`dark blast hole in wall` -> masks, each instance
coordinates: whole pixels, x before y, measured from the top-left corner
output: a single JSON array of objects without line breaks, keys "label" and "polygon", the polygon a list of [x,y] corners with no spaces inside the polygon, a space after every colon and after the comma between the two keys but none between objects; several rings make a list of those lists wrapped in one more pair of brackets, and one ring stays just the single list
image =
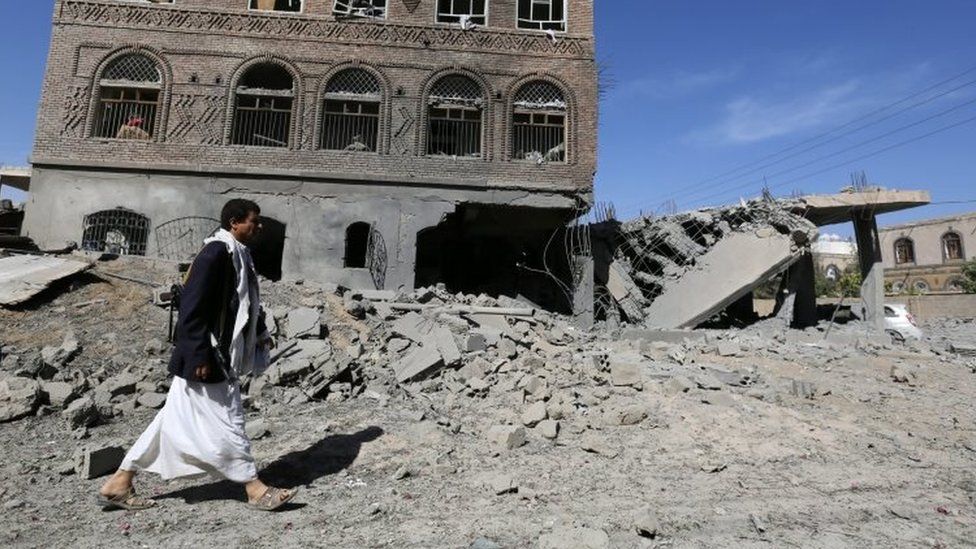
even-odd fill
[{"label": "dark blast hole in wall", "polygon": [[438,225],[420,231],[417,236],[417,252],[415,276],[415,287],[426,287],[443,283],[449,292],[514,297],[521,295],[548,309],[565,313],[571,312],[570,269],[563,238],[566,223],[573,213],[564,210],[478,205],[461,205]]},{"label": "dark blast hole in wall", "polygon": [[261,216],[262,230],[249,246],[258,274],[272,281],[279,281],[282,277],[282,268],[283,254],[286,236],[286,224],[271,218]]}]

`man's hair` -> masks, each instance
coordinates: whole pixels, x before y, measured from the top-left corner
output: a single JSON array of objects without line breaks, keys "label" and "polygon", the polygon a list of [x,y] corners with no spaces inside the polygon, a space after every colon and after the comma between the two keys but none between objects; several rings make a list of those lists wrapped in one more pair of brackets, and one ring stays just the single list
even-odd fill
[{"label": "man's hair", "polygon": [[259,215],[261,211],[257,203],[246,199],[231,199],[222,208],[220,219],[221,227],[226,230],[230,230],[232,220],[237,221],[244,221],[252,211]]}]

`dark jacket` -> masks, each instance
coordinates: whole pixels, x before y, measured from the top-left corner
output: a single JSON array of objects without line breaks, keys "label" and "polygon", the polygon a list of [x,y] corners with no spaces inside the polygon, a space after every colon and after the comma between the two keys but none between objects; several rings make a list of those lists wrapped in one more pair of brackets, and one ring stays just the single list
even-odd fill
[{"label": "dark jacket", "polygon": [[[210,375],[206,383],[217,383],[227,380],[215,357],[215,350],[211,342],[211,334],[217,334],[221,316],[221,310],[225,312],[222,354],[229,359],[229,346],[239,303],[236,292],[236,276],[230,254],[225,244],[218,242],[211,242],[202,249],[193,261],[188,278],[181,293],[175,345],[169,364],[169,372],[173,375],[192,381],[198,381],[195,371],[198,366],[205,364],[210,365]],[[259,317],[257,331],[259,335],[265,331],[263,319]],[[257,284],[256,278],[252,283]]]}]

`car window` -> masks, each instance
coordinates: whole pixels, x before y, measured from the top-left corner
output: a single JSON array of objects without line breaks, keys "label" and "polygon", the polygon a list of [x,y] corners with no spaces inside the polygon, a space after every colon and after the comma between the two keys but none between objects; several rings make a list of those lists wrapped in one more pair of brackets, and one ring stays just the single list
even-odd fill
[{"label": "car window", "polygon": [[897,317],[898,316],[895,311],[891,308],[886,306],[884,309],[885,313],[885,316],[889,318]]}]

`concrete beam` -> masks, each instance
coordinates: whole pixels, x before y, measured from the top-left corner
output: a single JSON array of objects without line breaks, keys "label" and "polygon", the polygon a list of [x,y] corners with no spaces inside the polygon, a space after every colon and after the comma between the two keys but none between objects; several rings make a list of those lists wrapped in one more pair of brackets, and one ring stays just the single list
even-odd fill
[{"label": "concrete beam", "polygon": [[915,190],[909,191],[878,189],[869,191],[827,195],[813,195],[802,197],[794,212],[805,217],[818,226],[828,225],[846,221],[857,212],[870,211],[877,215],[926,205],[931,202],[931,195],[926,191]]},{"label": "concrete beam", "polygon": [[0,167],[0,187],[7,186],[15,188],[25,192],[30,191],[31,173],[31,169],[22,167]]}]

